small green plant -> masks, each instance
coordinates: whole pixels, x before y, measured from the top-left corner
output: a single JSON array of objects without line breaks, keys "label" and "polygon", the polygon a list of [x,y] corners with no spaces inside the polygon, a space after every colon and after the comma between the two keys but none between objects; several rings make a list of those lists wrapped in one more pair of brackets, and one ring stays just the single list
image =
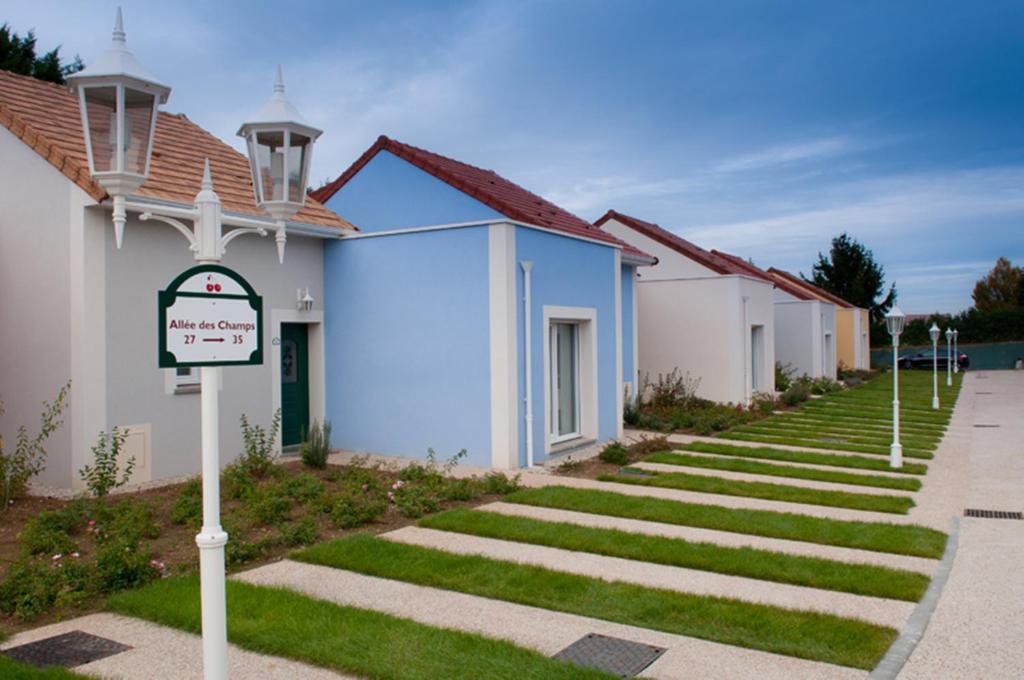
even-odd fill
[{"label": "small green plant", "polygon": [[313,475],[307,473],[303,473],[287,478],[278,484],[278,488],[281,494],[301,502],[306,503],[313,501],[321,497],[325,492],[325,487],[323,483]]},{"label": "small green plant", "polygon": [[258,490],[256,494],[250,499],[246,506],[256,523],[262,525],[275,525],[283,521],[287,516],[291,508],[290,500],[282,495],[276,487],[265,487]]},{"label": "small green plant", "polygon": [[202,505],[202,496],[201,483],[197,477],[186,482],[170,511],[169,516],[172,523],[179,525],[186,525],[197,526],[201,523]]},{"label": "small green plant", "polygon": [[407,483],[400,479],[392,485],[386,496],[392,502],[401,514],[410,518],[418,518],[430,513],[437,512],[440,508],[440,500],[436,491],[425,484]]},{"label": "small green plant", "polygon": [[774,368],[775,376],[775,390],[782,392],[786,391],[792,383],[795,370],[790,363],[783,364],[777,361]]},{"label": "small green plant", "polygon": [[[45,468],[46,452],[44,443],[63,423],[63,415],[67,405],[68,394],[72,385],[69,381],[59,391],[53,402],[44,402],[40,422],[40,429],[34,437],[30,437],[26,426],[22,425],[17,430],[14,449],[9,452],[5,451],[2,437],[0,437],[0,500],[5,511],[16,498],[21,497],[25,492],[28,480],[40,473]],[[3,405],[0,401],[0,416],[4,413]]]},{"label": "small green plant", "polygon": [[255,491],[256,486],[252,476],[242,465],[239,460],[224,467],[221,473],[221,484],[223,495],[231,500],[241,500],[248,499]]},{"label": "small green plant", "polygon": [[565,460],[561,461],[555,468],[557,473],[562,474],[570,474],[578,472],[583,469],[583,461],[581,460],[572,458],[572,456],[568,456]]},{"label": "small green plant", "polygon": [[833,392],[841,391],[844,388],[841,384],[827,377],[822,376],[811,381],[810,384],[810,389],[813,394],[820,395],[829,394]]},{"label": "small green plant", "polygon": [[657,437],[643,437],[629,446],[631,458],[639,458],[647,455],[651,453],[669,451],[675,448],[667,438],[662,435]]},{"label": "small green plant", "polygon": [[100,433],[97,444],[92,447],[94,466],[86,465],[79,471],[80,477],[85,483],[90,494],[95,497],[104,497],[113,489],[127,484],[135,464],[134,455],[125,462],[124,470],[119,470],[119,458],[128,435],[128,431],[115,426],[109,435],[105,432]]},{"label": "small green plant", "polygon": [[300,520],[286,527],[282,531],[282,540],[285,545],[293,547],[303,545],[310,545],[316,542],[319,537],[319,532],[316,523],[309,517],[305,517]]},{"label": "small green plant", "polygon": [[345,529],[352,528],[371,522],[387,511],[387,499],[377,481],[375,486],[367,484],[359,485],[348,484],[339,492],[326,499],[326,508],[331,520],[337,527]]},{"label": "small green plant", "polygon": [[41,512],[34,518],[28,521],[18,536],[22,551],[26,556],[39,555],[49,555],[74,552],[78,547],[72,536],[85,518],[85,504],[80,498],[62,509]]},{"label": "small green plant", "polygon": [[751,405],[751,409],[764,416],[768,416],[772,414],[776,407],[776,401],[774,396],[769,394],[755,394]]},{"label": "small green plant", "polygon": [[675,368],[667,374],[659,374],[656,382],[650,384],[645,375],[644,382],[645,390],[649,388],[651,392],[649,403],[656,408],[663,407],[686,406],[697,400],[696,393],[700,383],[700,378],[691,378],[689,373],[683,375],[679,373],[679,369]]},{"label": "small green plant", "polygon": [[522,477],[518,474],[511,478],[501,472],[493,471],[483,476],[483,488],[485,494],[504,496],[519,490],[521,486],[520,482]]},{"label": "small green plant", "polygon": [[327,460],[330,448],[331,422],[326,420],[320,426],[315,419],[306,438],[301,447],[301,460],[305,465],[318,469],[324,469],[327,464]]},{"label": "small green plant", "polygon": [[239,466],[246,472],[256,477],[266,476],[270,471],[276,459],[276,442],[280,427],[281,419],[281,410],[277,409],[274,414],[270,428],[266,429],[259,425],[251,425],[246,414],[242,414],[240,419],[245,449],[238,459]]},{"label": "small green plant", "polygon": [[803,381],[795,381],[785,391],[782,396],[782,400],[786,405],[791,407],[796,406],[806,401],[810,398],[810,387]]},{"label": "small green plant", "polygon": [[601,461],[617,465],[627,465],[630,461],[630,452],[624,445],[618,442],[611,442],[604,447],[598,455],[598,457]]}]

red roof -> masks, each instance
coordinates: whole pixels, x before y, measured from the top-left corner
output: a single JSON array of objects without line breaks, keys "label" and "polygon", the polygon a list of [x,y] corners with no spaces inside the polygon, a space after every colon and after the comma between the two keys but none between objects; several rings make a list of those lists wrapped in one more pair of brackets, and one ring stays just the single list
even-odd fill
[{"label": "red roof", "polygon": [[481,202],[513,220],[611,244],[622,247],[624,253],[653,262],[654,258],[590,224],[539,196],[489,170],[477,167],[382,136],[335,180],[311,193],[311,197],[324,204],[382,150],[386,150]]},{"label": "red roof", "polygon": [[702,265],[718,274],[727,275],[752,275],[768,280],[764,273],[752,274],[750,270],[752,266],[739,260],[740,265],[733,261],[739,259],[732,256],[725,257],[716,251],[708,251],[678,236],[654,223],[649,222],[609,209],[605,214],[594,223],[596,227],[600,227],[612,219],[644,235]]},{"label": "red roof", "polygon": [[854,305],[831,293],[802,279],[794,276],[788,272],[774,268],[770,268],[769,272],[795,286],[799,287],[804,290],[813,298],[825,301],[830,302],[844,308],[854,308]]},{"label": "red roof", "polygon": [[726,259],[749,276],[769,282],[774,282],[768,273],[749,262],[737,256],[717,250],[712,250],[711,253],[718,257]]},{"label": "red roof", "polygon": [[[172,114],[160,111],[157,121],[149,176],[137,194],[191,205],[200,186],[205,158],[209,158],[215,189],[225,210],[264,217],[264,211],[256,204],[252,184],[252,178],[247,158],[181,114]],[[0,123],[97,201],[105,200],[107,193],[90,177],[78,101],[65,87],[26,76],[0,71]],[[292,218],[293,222],[351,229],[353,225],[312,199]]]}]

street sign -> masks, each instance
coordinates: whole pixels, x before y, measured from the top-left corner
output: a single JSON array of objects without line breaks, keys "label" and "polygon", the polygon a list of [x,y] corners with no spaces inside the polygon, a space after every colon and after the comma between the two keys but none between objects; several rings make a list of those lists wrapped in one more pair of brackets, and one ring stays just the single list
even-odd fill
[{"label": "street sign", "polygon": [[159,338],[158,363],[161,368],[263,364],[262,299],[244,278],[228,268],[213,264],[202,264],[187,270],[174,279],[167,289],[158,293]]}]

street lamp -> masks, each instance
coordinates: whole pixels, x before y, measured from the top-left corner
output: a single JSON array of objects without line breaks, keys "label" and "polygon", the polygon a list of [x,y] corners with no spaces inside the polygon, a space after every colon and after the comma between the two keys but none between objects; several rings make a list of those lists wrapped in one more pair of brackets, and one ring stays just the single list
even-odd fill
[{"label": "street lamp", "polygon": [[958,373],[959,372],[958,349],[958,329],[953,329],[953,355],[954,359],[953,372]]},{"label": "street lamp", "polygon": [[890,449],[890,468],[902,468],[902,447],[899,440],[900,423],[899,418],[899,403],[898,380],[899,362],[898,355],[899,337],[903,330],[906,317],[898,307],[894,306],[885,317],[887,330],[892,337],[893,347],[893,387],[894,391],[893,404],[893,439]]},{"label": "street lamp", "polygon": [[951,344],[953,337],[953,329],[947,328],[945,335],[947,343],[947,378],[946,385],[951,387],[952,383],[951,370],[952,372],[951,361]]},{"label": "street lamp", "polygon": [[[140,220],[154,220],[170,225],[185,237],[198,263],[219,263],[229,242],[247,233],[266,237],[268,227],[276,228],[278,256],[282,261],[285,242],[285,221],[303,206],[313,142],[321,133],[304,122],[284,97],[279,69],[273,100],[262,115],[241,127],[249,136],[249,153],[257,202],[273,219],[224,215],[212,181],[209,159],[205,163],[200,190],[191,209],[127,200],[148,178],[159,105],[166,102],[171,89],[149,74],[127,50],[121,10],[117,9],[112,48],[87,69],[68,77],[70,89],[78,95],[91,177],[112,197],[116,247],[121,248],[128,209],[140,213]],[[221,680],[227,677],[227,652],[224,551],[228,538],[220,523],[218,367],[203,364],[200,372],[203,521],[196,542],[200,552],[202,626],[204,679]],[[235,227],[225,234],[221,229],[224,225]]]},{"label": "street lamp", "polygon": [[933,391],[932,408],[937,411],[940,406],[937,385],[938,387],[937,376],[937,344],[942,331],[933,320],[933,323],[929,330],[929,334],[933,344]]},{"label": "street lamp", "polygon": [[314,142],[323,132],[308,124],[294,106],[285,98],[282,73],[279,65],[272,99],[255,117],[240,126],[237,135],[246,139],[253,179],[256,202],[277,221],[276,238],[279,258],[282,264],[286,239],[285,221],[293,216],[304,204]]}]

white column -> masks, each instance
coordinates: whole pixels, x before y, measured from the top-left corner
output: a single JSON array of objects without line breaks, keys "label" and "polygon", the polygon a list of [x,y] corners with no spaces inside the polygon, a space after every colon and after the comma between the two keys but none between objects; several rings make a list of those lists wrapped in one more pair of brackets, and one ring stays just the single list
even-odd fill
[{"label": "white column", "polygon": [[938,392],[937,371],[937,339],[933,343],[933,390],[932,409],[937,411],[940,407]]},{"label": "white column", "polygon": [[891,445],[890,456],[890,468],[902,468],[902,447],[899,440],[900,438],[899,432],[900,428],[898,382],[898,335],[893,336],[893,383],[894,390],[893,409],[893,441]]},{"label": "white column", "polygon": [[947,377],[946,386],[952,386],[951,351],[951,344],[949,339],[947,336]]}]

